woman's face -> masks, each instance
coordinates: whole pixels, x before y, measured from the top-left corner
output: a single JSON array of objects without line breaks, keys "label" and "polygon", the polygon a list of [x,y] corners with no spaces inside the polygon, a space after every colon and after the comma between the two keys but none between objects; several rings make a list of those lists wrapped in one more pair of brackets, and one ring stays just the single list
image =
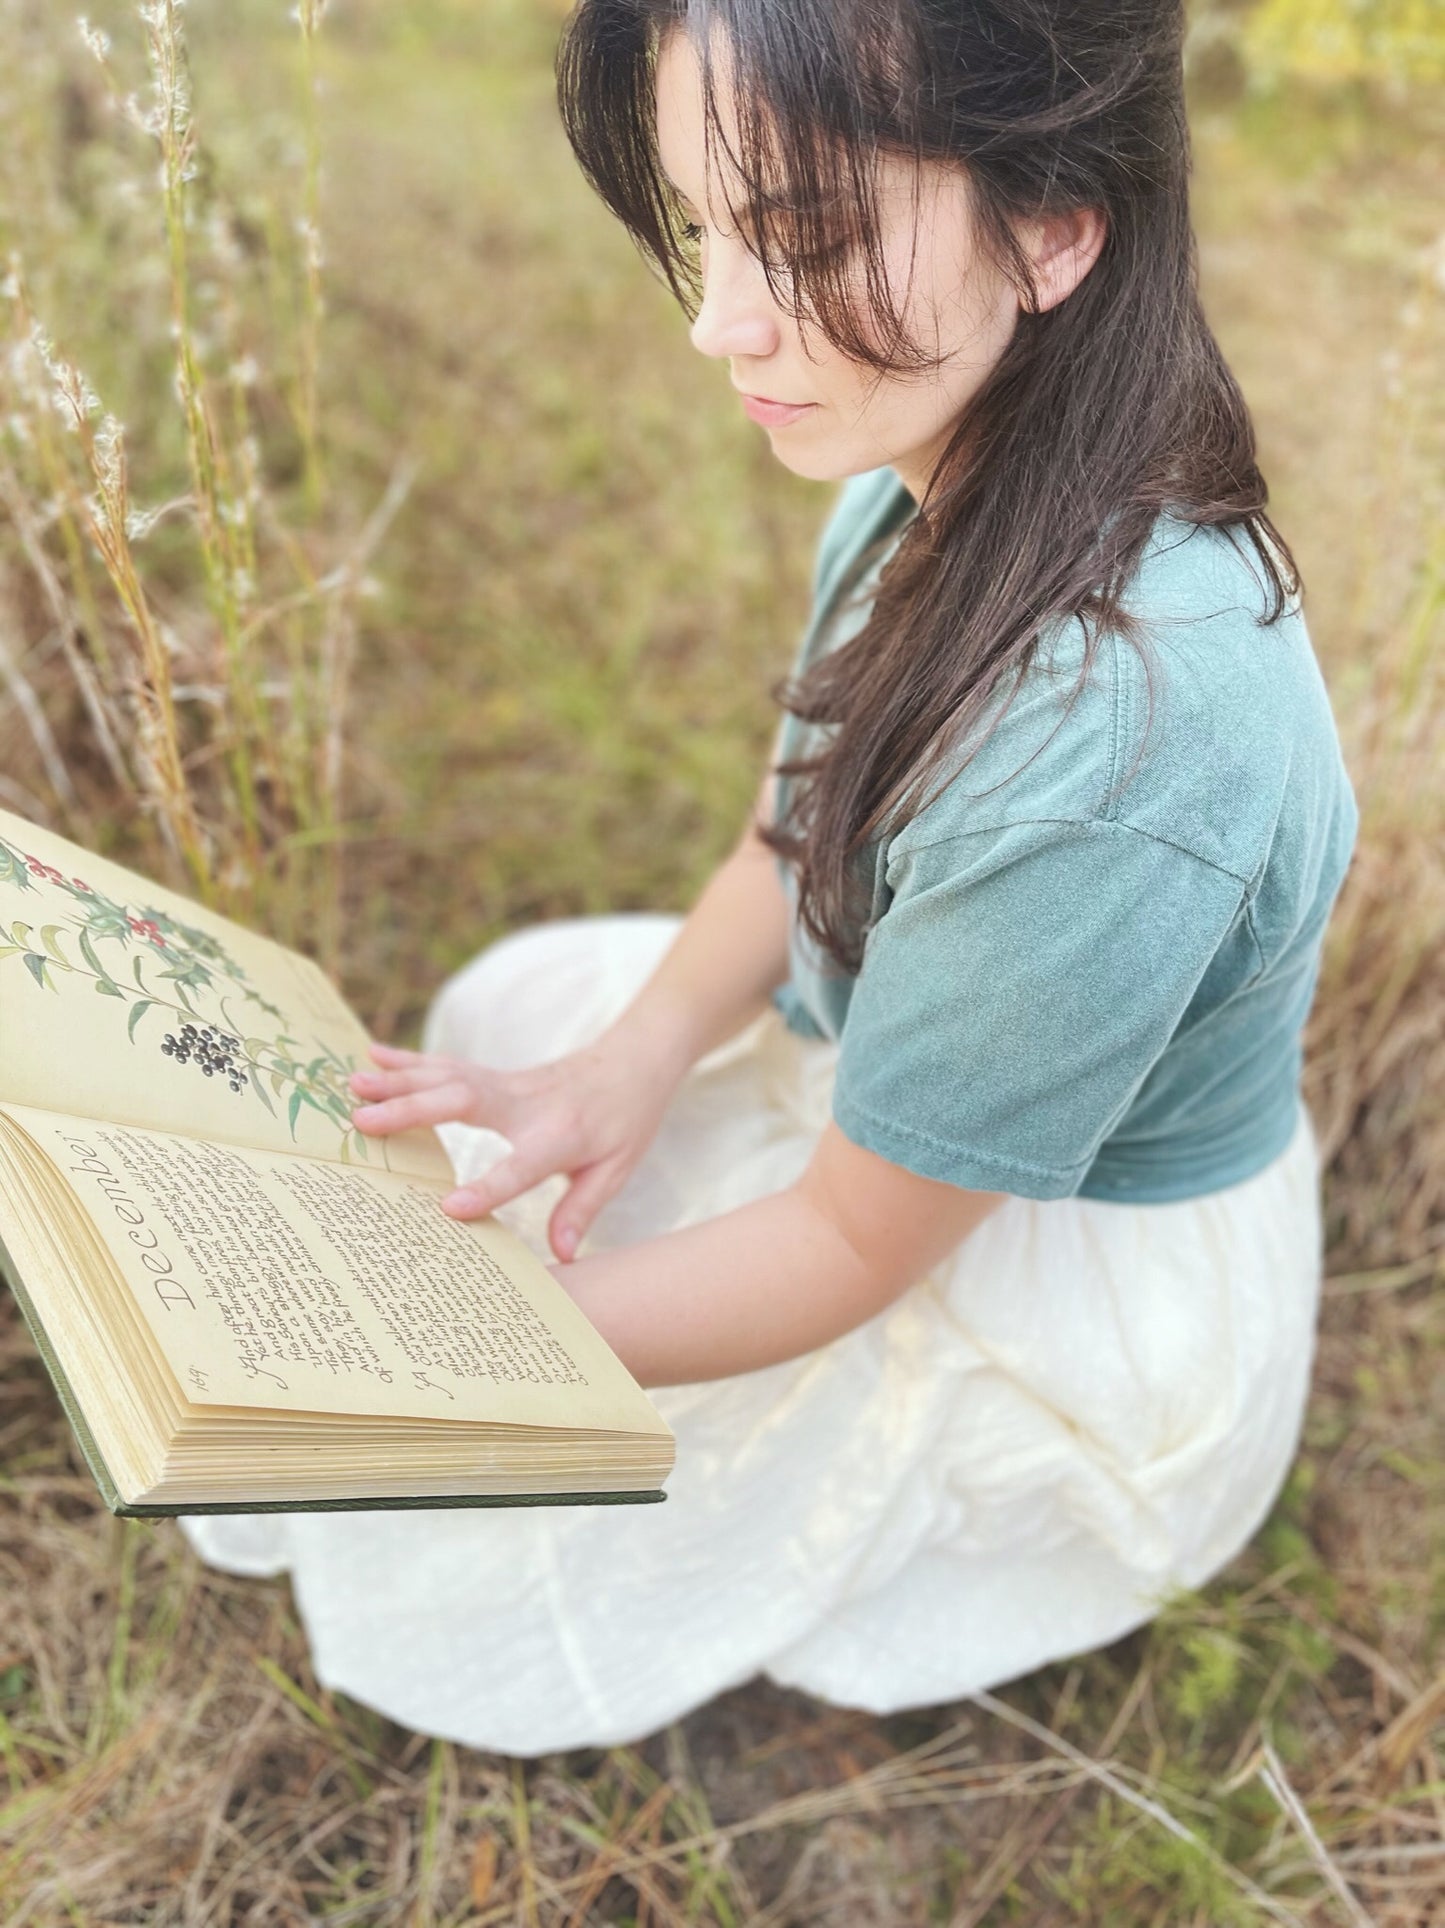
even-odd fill
[{"label": "woman's face", "polygon": [[[830,481],[890,464],[919,501],[961,410],[1006,348],[1020,308],[1018,293],[974,243],[966,179],[961,172],[926,162],[920,170],[898,156],[881,156],[878,186],[880,232],[892,300],[912,340],[945,361],[920,374],[885,374],[844,356],[808,321],[799,322],[775,302],[758,259],[731,225],[725,194],[708,195],[701,65],[685,32],[671,30],[660,46],[656,72],[657,133],[661,163],[692,221],[702,230],[703,300],[690,334],[699,352],[729,361],[732,386],[743,395],[806,407],[786,419],[757,410],[779,460],[801,476]],[[719,35],[714,72],[718,103],[730,144],[736,148],[725,43]],[[725,156],[714,154],[714,190]]]}]

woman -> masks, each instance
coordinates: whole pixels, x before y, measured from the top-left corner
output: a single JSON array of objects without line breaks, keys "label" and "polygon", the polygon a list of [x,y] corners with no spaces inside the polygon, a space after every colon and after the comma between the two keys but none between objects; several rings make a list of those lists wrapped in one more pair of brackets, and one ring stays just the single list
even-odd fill
[{"label": "woman", "polygon": [[814,607],[755,814],[691,912],[554,920],[508,935],[441,987],[419,1053],[376,1045],[379,1069],[354,1076],[361,1130],[436,1125],[457,1166],[456,1215],[496,1212],[531,1241],[653,1398],[678,1440],[665,1506],[188,1519],[198,1550],[237,1571],[291,1571],[320,1679],[422,1730],[518,1754],[633,1740],[753,1674],[874,1712],[951,1699],[1116,1638],[1228,1563],[1263,1521],[1296,1451],[1310,1376],[1321,1257],[1318,1155],[1299,1087],[1300,1039],[1358,818],[1287,548],[1269,520],[1247,411],[1199,309],[1176,3],[938,5],[924,0],[581,0],[564,29],[558,69],[564,124],[586,175],[656,263],[789,469],[842,485],[819,552]]}]

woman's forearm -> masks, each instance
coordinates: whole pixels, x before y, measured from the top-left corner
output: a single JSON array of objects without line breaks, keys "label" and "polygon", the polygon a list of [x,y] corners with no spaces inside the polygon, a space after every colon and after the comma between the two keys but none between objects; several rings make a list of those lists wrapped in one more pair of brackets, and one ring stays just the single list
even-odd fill
[{"label": "woman's forearm", "polygon": [[766,1007],[773,991],[787,980],[789,969],[789,904],[774,854],[750,835],[710,878],[658,968],[610,1030],[634,1034],[652,1052],[659,1050],[682,1071],[740,1030]]},{"label": "woman's forearm", "polygon": [[875,1269],[866,1264],[837,1225],[794,1186],[698,1224],[549,1268],[639,1384],[645,1387],[691,1383],[754,1370],[818,1348],[884,1309],[909,1284],[908,1268]]}]

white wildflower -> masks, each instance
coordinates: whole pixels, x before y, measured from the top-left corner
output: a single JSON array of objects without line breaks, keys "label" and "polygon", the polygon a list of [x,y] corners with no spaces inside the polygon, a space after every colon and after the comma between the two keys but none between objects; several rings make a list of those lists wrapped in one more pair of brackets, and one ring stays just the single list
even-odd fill
[{"label": "white wildflower", "polygon": [[99,399],[79,369],[63,360],[56,353],[53,342],[40,323],[34,322],[31,327],[29,339],[51,380],[53,406],[67,419],[67,425],[73,429],[87,416],[99,412],[101,405]]},{"label": "white wildflower", "polygon": [[94,450],[99,473],[98,477],[102,490],[108,494],[118,494],[123,486],[124,430],[116,417],[106,413],[94,439]]},{"label": "white wildflower", "polygon": [[131,509],[126,516],[126,534],[131,541],[139,541],[148,536],[164,512],[164,505],[147,510]]},{"label": "white wildflower", "polygon": [[93,28],[85,16],[80,16],[77,21],[77,26],[80,37],[95,59],[103,65],[111,46],[110,36],[102,30]]},{"label": "white wildflower", "polygon": [[121,110],[125,117],[142,132],[158,139],[166,126],[162,110],[155,106],[147,107],[142,104],[137,94],[131,92],[121,101]]},{"label": "white wildflower", "polygon": [[228,373],[229,379],[243,388],[252,388],[256,386],[260,373],[259,365],[254,356],[246,353],[231,364]]}]

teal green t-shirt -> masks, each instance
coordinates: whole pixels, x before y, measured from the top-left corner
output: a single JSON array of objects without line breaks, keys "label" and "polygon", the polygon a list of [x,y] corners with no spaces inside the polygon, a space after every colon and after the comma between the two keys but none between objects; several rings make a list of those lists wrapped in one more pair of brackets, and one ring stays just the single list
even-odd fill
[{"label": "teal green t-shirt", "polygon": [[[795,1032],[839,1043],[831,1114],[848,1139],[926,1177],[1029,1197],[1164,1202],[1217,1190],[1257,1173],[1287,1147],[1300,1113],[1301,1034],[1313,1000],[1326,924],[1352,855],[1359,818],[1326,689],[1298,601],[1266,627],[1267,578],[1246,533],[1192,525],[1166,512],[1158,520],[1124,603],[1144,619],[1156,699],[1146,738],[1147,686],[1138,651],[1110,632],[1100,638],[1090,677],[1068,707],[1083,661],[1083,627],[1075,620],[1049,631],[993,733],[941,796],[873,850],[873,899],[860,972],[843,976],[792,919],[790,978],[772,1000]],[[793,671],[861,629],[880,573],[915,505],[892,468],[849,478],[818,546],[813,607]],[[773,763],[816,750],[820,735],[786,713],[775,741]],[[777,860],[796,912],[795,873]]]}]

